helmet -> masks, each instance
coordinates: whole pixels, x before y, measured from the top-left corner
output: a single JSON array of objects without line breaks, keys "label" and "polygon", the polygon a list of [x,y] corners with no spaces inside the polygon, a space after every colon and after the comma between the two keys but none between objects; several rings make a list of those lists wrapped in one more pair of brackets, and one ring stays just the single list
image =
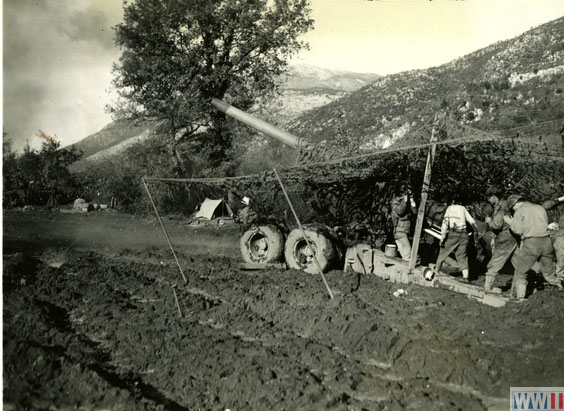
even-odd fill
[{"label": "helmet", "polygon": [[516,203],[520,201],[522,198],[523,197],[517,194],[512,194],[514,195],[510,195],[507,200],[507,207],[510,209],[512,209]]},{"label": "helmet", "polygon": [[497,195],[493,194],[491,194],[488,198],[488,202],[493,205],[494,205],[499,202],[499,197]]},{"label": "helmet", "polygon": [[250,202],[250,198],[246,196],[242,198],[241,203],[246,205],[248,206]]},{"label": "helmet", "polygon": [[556,206],[559,203],[555,200],[547,200],[542,203],[542,207],[547,210],[549,210]]},{"label": "helmet", "polygon": [[413,192],[411,185],[408,183],[403,183],[400,188],[399,194],[402,195],[411,195]]}]

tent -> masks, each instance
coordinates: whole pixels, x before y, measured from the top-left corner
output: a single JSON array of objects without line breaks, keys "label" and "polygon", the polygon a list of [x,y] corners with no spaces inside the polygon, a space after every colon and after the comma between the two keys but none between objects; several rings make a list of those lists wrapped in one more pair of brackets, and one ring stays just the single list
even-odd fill
[{"label": "tent", "polygon": [[198,210],[195,213],[193,217],[195,219],[201,218],[210,220],[214,218],[223,217],[233,217],[233,213],[229,205],[222,199],[213,200],[213,199],[206,198],[200,205]]}]

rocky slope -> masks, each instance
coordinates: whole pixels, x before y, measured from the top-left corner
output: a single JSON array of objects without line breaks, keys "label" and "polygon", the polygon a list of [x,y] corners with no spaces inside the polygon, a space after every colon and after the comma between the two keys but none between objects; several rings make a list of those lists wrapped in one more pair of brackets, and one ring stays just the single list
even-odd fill
[{"label": "rocky slope", "polygon": [[[313,110],[291,122],[288,127],[291,132],[316,142],[344,138],[351,139],[358,138],[365,142],[382,143],[397,139],[420,126],[438,112],[445,112],[460,124],[467,125],[480,129],[505,129],[564,119],[564,17],[535,28],[515,38],[497,43],[441,66],[422,70],[408,71],[386,76],[339,100]],[[555,133],[560,126],[557,122],[542,133]]]}]

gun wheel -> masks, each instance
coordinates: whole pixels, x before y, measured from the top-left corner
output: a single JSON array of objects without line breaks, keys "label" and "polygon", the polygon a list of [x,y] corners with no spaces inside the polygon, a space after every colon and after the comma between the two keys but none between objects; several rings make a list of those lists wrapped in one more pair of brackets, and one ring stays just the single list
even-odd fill
[{"label": "gun wheel", "polygon": [[316,257],[323,272],[327,271],[331,263],[336,256],[336,252],[331,240],[319,232],[309,229],[304,230],[308,240],[304,237],[300,229],[295,229],[290,232],[286,241],[284,253],[287,265],[291,268],[305,271],[305,272],[314,274],[319,272],[315,259]]},{"label": "gun wheel", "polygon": [[246,231],[241,238],[240,243],[240,249],[243,260],[247,263],[270,263],[279,261],[282,255],[283,241],[283,237],[279,229],[273,226],[260,226],[256,228]]}]

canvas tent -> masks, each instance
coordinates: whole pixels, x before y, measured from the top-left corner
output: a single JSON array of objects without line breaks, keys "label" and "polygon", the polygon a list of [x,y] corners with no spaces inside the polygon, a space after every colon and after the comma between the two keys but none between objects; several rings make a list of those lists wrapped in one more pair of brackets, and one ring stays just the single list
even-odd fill
[{"label": "canvas tent", "polygon": [[223,217],[232,217],[233,213],[231,209],[227,203],[222,199],[213,200],[213,199],[206,198],[200,205],[198,210],[195,213],[193,217],[195,220],[200,218],[210,220],[214,218]]}]

